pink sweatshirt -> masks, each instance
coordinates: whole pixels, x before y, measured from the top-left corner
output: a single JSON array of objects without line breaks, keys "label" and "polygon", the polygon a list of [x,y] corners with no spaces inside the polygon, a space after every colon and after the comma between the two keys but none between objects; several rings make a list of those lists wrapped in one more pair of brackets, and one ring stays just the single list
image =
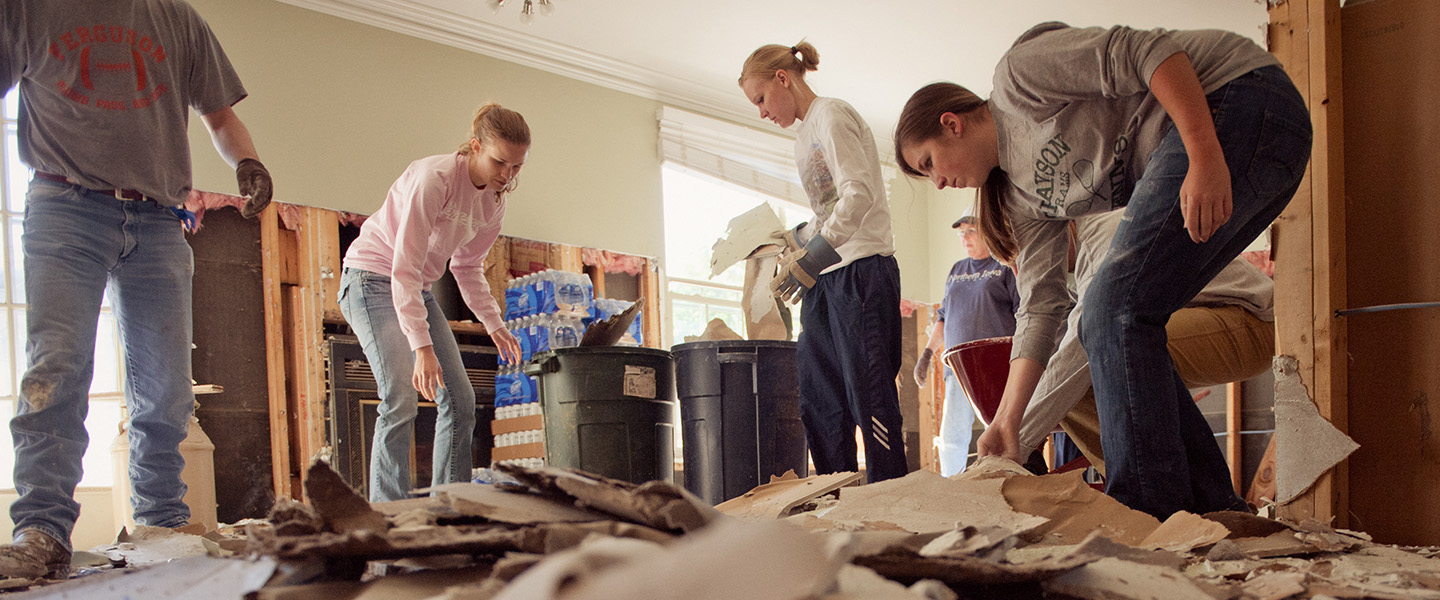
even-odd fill
[{"label": "pink sweatshirt", "polygon": [[463,299],[489,331],[502,328],[501,311],[484,276],[484,260],[501,229],[506,208],[492,189],[476,189],[468,174],[468,156],[455,153],[424,158],[411,163],[391,187],[382,208],[365,221],[359,236],[349,247],[343,265],[391,276],[392,296],[399,322],[412,350],[432,345],[422,293],[443,275],[448,259]]}]

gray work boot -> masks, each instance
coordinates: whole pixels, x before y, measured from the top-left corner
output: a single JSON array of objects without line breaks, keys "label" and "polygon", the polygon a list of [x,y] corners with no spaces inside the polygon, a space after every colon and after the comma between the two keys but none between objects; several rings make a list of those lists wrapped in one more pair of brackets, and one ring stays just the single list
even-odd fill
[{"label": "gray work boot", "polygon": [[26,529],[16,535],[12,544],[0,546],[0,576],[18,578],[35,578],[46,577],[56,579],[62,579],[68,577],[72,553],[59,541],[37,529]]}]

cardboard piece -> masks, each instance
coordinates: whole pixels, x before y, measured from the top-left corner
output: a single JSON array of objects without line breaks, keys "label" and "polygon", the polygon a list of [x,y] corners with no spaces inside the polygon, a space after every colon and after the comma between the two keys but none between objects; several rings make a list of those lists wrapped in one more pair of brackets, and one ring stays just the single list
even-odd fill
[{"label": "cardboard piece", "polygon": [[840,504],[826,515],[827,519],[837,522],[863,523],[886,522],[915,533],[944,532],[966,526],[1002,528],[1014,534],[1023,533],[1044,525],[1048,519],[1014,511],[1001,493],[1003,481],[998,479],[974,481],[944,478],[932,472],[922,470],[910,473],[904,477],[858,487],[841,489]]},{"label": "cardboard piece", "polygon": [[762,600],[783,600],[810,597],[832,586],[838,566],[827,558],[822,539],[779,521],[757,522],[726,520],[664,548],[632,540],[602,539],[588,540],[576,549],[550,557],[519,577],[494,600],[543,600],[562,596],[567,600],[628,600],[636,598],[685,598],[689,600],[716,600],[738,598]]},{"label": "cardboard piece", "polygon": [[1018,463],[998,455],[991,455],[980,459],[961,473],[952,476],[953,479],[970,480],[976,480],[998,478],[1004,479],[1014,476],[1023,476],[1030,477],[1034,475]]},{"label": "cardboard piece", "polygon": [[327,530],[341,534],[365,531],[382,533],[389,527],[384,515],[371,508],[368,502],[352,489],[324,461],[316,460],[309,467],[304,486],[307,499],[324,520]]},{"label": "cardboard piece", "polygon": [[1167,550],[1140,548],[1112,541],[1096,532],[1089,535],[1082,543],[1072,546],[1046,546],[1034,545],[1023,548],[1012,549],[1006,553],[1005,559],[1014,564],[1022,564],[1072,555],[1090,556],[1097,560],[1101,558],[1116,558],[1132,562],[1180,569],[1186,565],[1187,557]]},{"label": "cardboard piece", "polygon": [[492,461],[503,461],[524,458],[544,458],[544,442],[535,442],[495,448],[491,450]]},{"label": "cardboard piece", "polygon": [[821,600],[953,600],[959,597],[947,587],[933,580],[924,580],[908,588],[892,580],[883,577],[871,569],[852,565],[843,565],[836,576],[836,591],[821,597]]},{"label": "cardboard piece", "polygon": [[653,481],[638,485],[582,472],[577,470],[552,468],[530,469],[509,465],[497,465],[500,471],[513,477],[537,492],[544,494],[563,496],[572,499],[578,506],[603,511],[629,521],[649,526],[664,531],[693,531],[703,527],[721,514],[709,505],[685,490],[669,482]]},{"label": "cardboard piece", "polygon": [[511,551],[542,552],[546,541],[546,529],[542,526],[520,529],[511,529],[500,526],[472,527],[437,526],[423,529],[405,530],[393,530],[383,533],[365,530],[345,534],[323,533],[301,538],[276,538],[259,551],[284,560],[339,559],[366,560],[379,560],[451,554],[498,555]]},{"label": "cardboard piece", "polygon": [[1281,531],[1290,530],[1289,526],[1281,522],[1248,513],[1236,511],[1220,511],[1203,514],[1205,519],[1222,524],[1231,532],[1228,538],[1233,539],[1256,537],[1265,537]]},{"label": "cardboard piece", "polygon": [[1129,508],[1084,483],[1081,471],[1066,473],[1038,476],[1019,476],[1006,479],[1002,491],[1007,502],[1018,511],[1045,517],[1049,522],[1024,536],[1028,540],[1051,544],[1065,545],[1079,543],[1093,531],[1118,542],[1131,545],[1139,545],[1160,526],[1160,522],[1152,516]]},{"label": "cardboard piece", "polygon": [[717,240],[712,246],[711,269],[710,278],[717,276],[741,260],[749,256],[757,247],[777,243],[775,232],[786,230],[785,226],[768,203],[763,203],[732,219],[727,226],[726,237]]},{"label": "cardboard piece", "polygon": [[1252,558],[1267,558],[1285,556],[1295,556],[1313,554],[1319,552],[1318,548],[1297,538],[1293,531],[1283,531],[1261,538],[1251,538],[1228,540],[1234,544],[1234,549]]},{"label": "cardboard piece", "polygon": [[1042,587],[1047,593],[1058,594],[1093,600],[1215,600],[1216,596],[1176,569],[1151,565],[1144,565],[1114,558],[1105,558],[1085,565],[1043,583]]},{"label": "cardboard piece", "polygon": [[1186,511],[1179,511],[1171,516],[1141,542],[1141,546],[1178,552],[1187,552],[1197,547],[1210,545],[1225,539],[1230,535],[1230,531],[1223,525]]},{"label": "cardboard piece", "polygon": [[722,341],[743,340],[744,338],[733,330],[722,320],[718,318],[714,318],[708,322],[705,330],[698,336],[685,336],[684,340],[687,343],[699,341]]},{"label": "cardboard piece", "polygon": [[971,527],[963,527],[940,535],[923,546],[919,551],[920,556],[973,556],[988,560],[997,560],[1005,557],[1006,552],[1015,547],[1018,541],[1007,529],[996,527],[989,527],[982,529]]},{"label": "cardboard piece", "polygon": [[602,521],[612,519],[609,515],[576,507],[571,503],[558,501],[554,498],[526,492],[507,492],[493,485],[469,483],[453,483],[433,487],[429,489],[459,514],[480,517],[493,521],[515,524],[585,522]]},{"label": "cardboard piece", "polygon": [[1277,502],[1283,504],[1293,500],[1313,485],[1317,479],[1355,451],[1360,446],[1321,416],[1301,380],[1298,371],[1298,360],[1289,356],[1278,356],[1274,358],[1275,396]]},{"label": "cardboard piece", "polygon": [[939,537],[934,535],[917,535],[874,552],[857,554],[852,560],[854,564],[870,568],[887,577],[903,581],[934,579],[953,586],[1011,584],[1043,581],[1098,559],[1081,545],[1062,552],[1051,553],[1018,564],[998,555],[986,558],[965,555],[923,556],[918,552]]},{"label": "cardboard piece", "polygon": [[843,472],[800,479],[782,479],[763,484],[742,495],[717,505],[716,509],[732,517],[756,519],[776,519],[786,516],[795,508],[809,500],[829,493],[861,480],[861,473]]},{"label": "cardboard piece", "polygon": [[586,329],[579,344],[583,347],[598,346],[615,346],[627,332],[637,316],[643,308],[645,300],[642,296],[630,306],[620,313],[592,323]]},{"label": "cardboard piece", "polygon": [[543,415],[536,414],[526,416],[492,420],[491,423],[492,434],[496,436],[508,433],[537,430],[543,428]]}]

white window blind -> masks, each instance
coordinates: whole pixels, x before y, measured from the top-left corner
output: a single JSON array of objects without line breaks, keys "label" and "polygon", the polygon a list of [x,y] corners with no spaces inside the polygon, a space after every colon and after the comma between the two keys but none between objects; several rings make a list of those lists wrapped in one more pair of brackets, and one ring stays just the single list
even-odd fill
[{"label": "white window blind", "polygon": [[760,193],[785,199],[803,206],[809,206],[809,201],[799,181],[793,155],[794,140],[784,136],[753,129],[667,106],[660,111],[660,148],[662,159]]}]

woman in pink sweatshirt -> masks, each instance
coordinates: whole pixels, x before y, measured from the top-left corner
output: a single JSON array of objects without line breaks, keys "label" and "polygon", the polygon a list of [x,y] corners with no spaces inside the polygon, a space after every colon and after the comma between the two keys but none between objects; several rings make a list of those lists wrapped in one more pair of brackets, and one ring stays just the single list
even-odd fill
[{"label": "woman in pink sweatshirt", "polygon": [[339,300],[342,312],[358,336],[375,377],[381,397],[371,454],[369,493],[371,502],[405,499],[412,488],[409,461],[419,394],[438,404],[432,468],[432,485],[470,480],[476,400],[447,320],[428,288],[445,273],[447,260],[464,300],[489,332],[503,359],[518,362],[519,344],[501,321],[501,311],[484,276],[483,261],[501,231],[507,198],[527,157],[530,144],[530,129],[521,115],[492,102],[476,111],[471,136],[456,152],[414,160],[393,184],[381,209],[367,220],[344,257]]}]

